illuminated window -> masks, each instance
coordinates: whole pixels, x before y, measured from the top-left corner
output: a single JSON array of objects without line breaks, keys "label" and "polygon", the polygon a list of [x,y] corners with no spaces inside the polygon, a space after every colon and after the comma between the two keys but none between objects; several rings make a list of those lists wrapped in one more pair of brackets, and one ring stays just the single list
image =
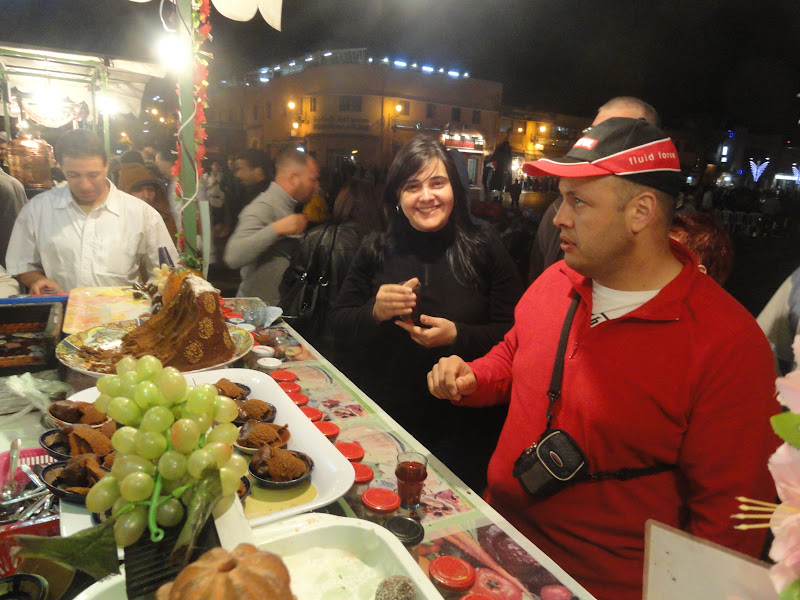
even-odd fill
[{"label": "illuminated window", "polygon": [[317,110],[317,98],[312,96],[309,100],[309,111],[312,112],[316,112]]},{"label": "illuminated window", "polygon": [[401,110],[396,110],[396,114],[401,115],[408,116],[410,112],[410,102],[403,100],[396,100],[396,108],[398,108]]},{"label": "illuminated window", "polygon": [[481,111],[479,110],[473,110],[472,113],[472,124],[480,124],[481,120]]},{"label": "illuminated window", "polygon": [[362,96],[340,96],[340,112],[362,112]]},{"label": "illuminated window", "polygon": [[723,146],[722,149],[722,156],[727,156],[728,154],[728,146]]}]

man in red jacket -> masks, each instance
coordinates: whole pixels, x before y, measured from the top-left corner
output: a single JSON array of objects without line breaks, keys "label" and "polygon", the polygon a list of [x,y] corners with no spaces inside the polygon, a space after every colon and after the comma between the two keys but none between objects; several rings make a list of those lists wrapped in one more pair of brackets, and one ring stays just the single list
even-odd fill
[{"label": "man in red jacket", "polygon": [[[774,398],[774,368],[769,346],[752,316],[709,277],[699,271],[694,255],[668,236],[681,171],[675,147],[664,133],[642,119],[613,118],[590,128],[564,158],[526,163],[527,174],[561,176],[560,190],[565,200],[555,217],[566,258],[547,269],[531,286],[515,309],[515,326],[489,354],[468,364],[456,356],[441,359],[427,377],[433,395],[468,407],[510,402],[509,414],[489,466],[486,500],[600,600],[639,600],[642,594],[645,521],[654,519],[740,551],[758,556],[764,541],[763,533],[734,531],[730,516],[736,509],[738,495],[772,502],[776,494],[765,463],[778,444],[767,419],[780,410]],[[550,476],[543,463],[562,478],[569,469],[576,445],[583,454],[585,465],[575,478],[544,500],[528,493]],[[574,447],[550,446],[545,441],[514,470],[515,462],[526,449],[555,429],[570,435]],[[559,355],[563,357],[563,369],[553,369]],[[563,328],[564,353],[557,352]],[[567,319],[570,307],[575,311],[571,324]]]}]

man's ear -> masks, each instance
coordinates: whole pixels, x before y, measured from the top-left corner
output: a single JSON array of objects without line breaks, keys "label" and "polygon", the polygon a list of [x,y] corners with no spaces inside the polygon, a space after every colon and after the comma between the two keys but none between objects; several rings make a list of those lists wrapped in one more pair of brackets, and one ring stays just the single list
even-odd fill
[{"label": "man's ear", "polygon": [[629,201],[625,208],[627,222],[632,233],[639,233],[652,224],[658,217],[658,201],[654,193],[648,190],[644,190]]}]

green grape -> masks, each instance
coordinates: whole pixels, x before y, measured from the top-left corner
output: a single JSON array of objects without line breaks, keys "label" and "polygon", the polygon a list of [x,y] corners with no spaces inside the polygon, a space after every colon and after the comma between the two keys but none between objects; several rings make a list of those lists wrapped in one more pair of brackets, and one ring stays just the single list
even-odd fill
[{"label": "green grape", "polygon": [[133,399],[135,394],[136,386],[139,383],[136,376],[135,372],[126,372],[119,376],[120,378],[121,392],[121,396]]},{"label": "green grape", "polygon": [[112,507],[115,502],[120,496],[120,486],[118,480],[110,475],[106,475],[91,487],[86,497],[86,508],[91,512],[102,513]]},{"label": "green grape", "polygon": [[136,428],[129,426],[124,426],[113,433],[111,440],[112,447],[121,455],[133,454],[135,451],[135,446],[136,436],[138,432]]},{"label": "green grape", "polygon": [[236,473],[239,478],[247,474],[248,470],[248,464],[246,460],[241,455],[237,454],[232,454],[232,455],[227,463],[224,467]]},{"label": "green grape", "polygon": [[233,449],[231,445],[216,441],[214,442],[206,443],[204,449],[211,453],[214,458],[215,463],[217,467],[222,467],[227,463],[232,455]]},{"label": "green grape", "polygon": [[117,546],[122,547],[128,546],[136,542],[144,532],[147,526],[147,509],[143,506],[137,506],[132,511],[121,516],[116,520],[113,527],[114,531],[114,536]]},{"label": "green grape", "polygon": [[166,527],[174,526],[180,523],[183,518],[184,512],[184,508],[180,501],[174,498],[171,498],[156,508],[156,521],[159,526]]},{"label": "green grape", "polygon": [[180,402],[186,393],[187,385],[184,376],[176,369],[172,367],[165,367],[157,377],[157,383],[163,396],[172,403]]},{"label": "green grape", "polygon": [[146,473],[142,472],[134,472],[126,476],[119,485],[120,495],[131,503],[148,499],[152,495],[155,484],[153,477]]},{"label": "green grape", "polygon": [[179,452],[174,450],[169,450],[160,457],[157,465],[158,471],[165,480],[176,480],[182,478],[186,472],[187,457]]},{"label": "green grape", "polygon": [[117,515],[123,508],[129,504],[129,502],[120,496],[119,496],[112,506],[111,510],[112,516]]},{"label": "green grape", "polygon": [[108,403],[107,410],[107,414],[116,421],[124,425],[137,426],[141,420],[142,416],[141,411],[134,401],[128,398],[119,396],[114,398]]},{"label": "green grape", "polygon": [[186,406],[194,415],[211,414],[217,394],[216,388],[208,383],[203,385],[191,388],[187,391],[185,398]]},{"label": "green grape", "polygon": [[211,415],[206,414],[201,415],[193,415],[189,417],[195,421],[198,425],[200,431],[205,432],[211,427],[212,421]]},{"label": "green grape", "polygon": [[111,474],[119,481],[124,480],[127,475],[137,472],[143,472],[155,477],[156,469],[151,462],[144,458],[135,454],[129,454],[131,455],[117,456],[111,470]]},{"label": "green grape", "polygon": [[130,373],[135,372],[136,368],[136,359],[130,356],[125,356],[119,361],[115,364],[115,368],[117,375],[122,375],[125,373]]},{"label": "green grape", "polygon": [[187,463],[187,470],[190,475],[195,478],[200,479],[203,472],[206,468],[210,468],[215,466],[215,463],[213,455],[205,449],[197,449],[189,457]]},{"label": "green grape", "polygon": [[167,442],[166,438],[163,434],[151,431],[140,430],[137,433],[136,437],[135,448],[136,454],[148,460],[154,460],[160,457],[167,449]]},{"label": "green grape", "polygon": [[121,395],[122,388],[121,381],[118,375],[104,375],[97,380],[97,388],[102,394],[106,394],[113,397],[116,396]]},{"label": "green grape", "polygon": [[153,406],[163,403],[162,395],[157,385],[151,381],[142,381],[135,385],[133,399],[143,412]]},{"label": "green grape", "polygon": [[222,423],[229,423],[238,417],[239,412],[237,404],[230,398],[223,396],[218,396],[214,402],[213,417],[215,421]]},{"label": "green grape", "polygon": [[173,448],[178,451],[184,453],[188,453],[195,448],[199,440],[201,432],[200,428],[196,422],[190,419],[183,418],[174,422],[170,429],[170,438]]},{"label": "green grape", "polygon": [[219,472],[223,496],[228,496],[236,493],[241,483],[241,479],[233,469],[226,467],[222,467]]},{"label": "green grape", "polygon": [[136,371],[139,377],[143,380],[152,380],[163,370],[163,366],[161,362],[157,357],[151,355],[147,355],[140,358],[137,362],[136,367]]},{"label": "green grape", "polygon": [[183,417],[183,410],[182,406],[176,405],[171,407],[171,411],[175,420],[177,421]]},{"label": "green grape", "polygon": [[99,411],[105,413],[107,409],[108,404],[112,398],[109,394],[101,393],[95,401],[94,404],[95,408]]},{"label": "green grape", "polygon": [[216,426],[211,430],[206,438],[206,443],[219,442],[232,445],[236,440],[238,436],[238,427],[232,423],[223,423]]},{"label": "green grape", "polygon": [[154,406],[145,412],[140,425],[140,430],[159,432],[164,432],[173,424],[174,418],[171,410],[163,406]]}]

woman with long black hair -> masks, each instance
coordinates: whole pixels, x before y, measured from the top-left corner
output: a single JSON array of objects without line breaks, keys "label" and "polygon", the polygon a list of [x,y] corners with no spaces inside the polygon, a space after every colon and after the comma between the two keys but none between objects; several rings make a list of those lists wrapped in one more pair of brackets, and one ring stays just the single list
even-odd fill
[{"label": "woman with long black hair", "polygon": [[390,168],[381,202],[384,220],[383,229],[366,237],[346,278],[329,318],[338,345],[349,358],[341,365],[349,377],[394,418],[466,482],[479,492],[485,484],[486,467],[504,419],[503,409],[464,410],[436,400],[427,393],[426,373],[441,356],[464,353],[477,359],[502,339],[513,323],[513,309],[523,290],[514,263],[492,230],[474,223],[470,218],[467,193],[453,160],[435,138],[420,134],[400,149]]}]

